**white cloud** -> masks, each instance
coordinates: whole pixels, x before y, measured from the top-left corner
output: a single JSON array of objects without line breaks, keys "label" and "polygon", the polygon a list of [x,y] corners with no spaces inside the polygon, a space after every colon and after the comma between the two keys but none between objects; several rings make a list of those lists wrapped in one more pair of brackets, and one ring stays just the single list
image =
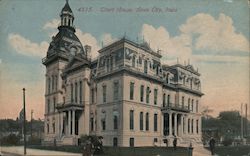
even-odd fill
[{"label": "white cloud", "polygon": [[[189,59],[200,62],[205,61],[236,62],[240,62],[247,63],[247,57],[235,57],[239,51],[249,53],[249,42],[245,36],[240,33],[237,33],[234,28],[232,19],[230,17],[223,14],[220,14],[217,20],[209,14],[200,13],[187,19],[186,23],[179,27],[180,33],[178,36],[171,36],[165,27],[161,26],[157,28],[153,27],[152,25],[144,24],[141,31],[141,34],[147,42],[149,42],[151,47],[155,50],[159,49],[162,50],[162,55],[165,56],[162,60],[170,63],[176,62],[176,58],[179,58],[179,61],[183,63]],[[204,55],[196,55],[192,54],[192,50],[202,51],[206,50],[206,53],[211,53]],[[235,52],[234,56],[231,55]],[[219,56],[217,54],[223,54]]]},{"label": "white cloud", "polygon": [[219,19],[216,19],[212,16],[208,14],[200,13],[187,19],[186,23],[180,26],[179,28],[182,33],[190,36],[195,40],[194,45],[196,50],[205,50],[203,49],[209,50],[226,53],[228,51],[239,51],[248,52],[249,50],[249,42],[244,35],[241,34],[236,32],[234,27],[233,24],[232,18],[224,14],[220,14],[218,18]]},{"label": "white cloud", "polygon": [[97,40],[92,34],[83,32],[79,29],[76,29],[76,34],[79,39],[83,45],[90,45],[91,47],[91,54],[90,54],[92,58],[94,58],[98,56],[98,51],[100,48],[98,44],[98,41]]},{"label": "white cloud", "polygon": [[58,19],[53,19],[51,20],[46,23],[45,24],[43,27],[43,29],[56,29],[60,23],[60,20]]},{"label": "white cloud", "polygon": [[44,41],[40,43],[35,43],[31,41],[30,40],[25,38],[18,34],[12,34],[12,33],[8,35],[8,41],[11,46],[19,53],[28,56],[32,56],[43,57],[45,56],[49,45],[48,43]]},{"label": "white cloud", "polygon": [[116,40],[118,39],[113,38],[111,34],[107,33],[104,33],[101,38],[101,42],[102,41],[104,46],[109,44],[115,41]]},{"label": "white cloud", "polygon": [[168,32],[167,29],[161,26],[158,28],[154,28],[152,25],[144,24],[142,28],[141,35],[143,36],[145,41],[149,42],[151,48],[155,50],[159,49],[162,51],[162,55],[165,56],[167,56],[168,59],[176,60],[177,56],[180,60],[186,60],[190,57],[192,53],[191,44],[191,39],[189,35],[183,34],[179,36],[171,37]]}]

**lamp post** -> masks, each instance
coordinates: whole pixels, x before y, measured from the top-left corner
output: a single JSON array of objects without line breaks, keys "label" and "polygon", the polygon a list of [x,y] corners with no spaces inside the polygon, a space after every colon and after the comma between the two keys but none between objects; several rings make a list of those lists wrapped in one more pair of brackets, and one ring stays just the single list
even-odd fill
[{"label": "lamp post", "polygon": [[25,88],[23,88],[23,106],[24,112],[23,110],[24,115],[23,113],[24,118],[23,121],[23,126],[24,140],[24,155],[26,155],[26,116],[25,101]]}]

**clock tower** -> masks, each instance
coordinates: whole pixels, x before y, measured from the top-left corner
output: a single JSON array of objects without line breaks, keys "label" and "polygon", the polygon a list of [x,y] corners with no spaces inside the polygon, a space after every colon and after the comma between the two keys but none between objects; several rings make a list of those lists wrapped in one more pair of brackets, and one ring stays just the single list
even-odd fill
[{"label": "clock tower", "polygon": [[63,134],[70,132],[66,128],[66,120],[70,120],[67,118],[68,112],[62,111],[58,108],[59,104],[61,106],[66,103],[67,99],[66,94],[67,83],[64,81],[67,81],[67,77],[62,78],[67,67],[70,68],[74,64],[74,60],[78,60],[79,63],[84,62],[83,64],[87,65],[91,62],[87,53],[90,52],[89,49],[84,49],[79,39],[75,34],[74,19],[74,15],[69,5],[68,0],[66,0],[65,4],[61,11],[60,15],[61,21],[58,27],[59,32],[53,37],[48,49],[47,54],[45,58],[43,58],[42,62],[46,67],[46,71],[45,78],[46,76],[45,103],[45,112],[44,131],[45,133],[44,142],[48,144],[50,143],[54,143],[54,141],[60,142]]}]

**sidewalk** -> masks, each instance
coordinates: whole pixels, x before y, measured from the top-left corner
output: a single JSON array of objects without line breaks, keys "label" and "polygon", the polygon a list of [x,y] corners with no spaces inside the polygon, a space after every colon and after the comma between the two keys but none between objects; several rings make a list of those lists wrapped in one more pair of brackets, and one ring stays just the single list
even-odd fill
[{"label": "sidewalk", "polygon": [[[196,146],[195,148],[194,146],[193,152],[193,156],[211,156],[211,155],[210,151],[201,146]],[[214,156],[218,156],[216,153]]]},{"label": "sidewalk", "polygon": [[[82,156],[82,154],[78,153],[61,152],[57,151],[44,150],[34,149],[27,148],[26,152],[28,153],[25,155],[39,156],[37,155],[42,156],[40,155],[49,156],[61,156],[65,155],[72,156]],[[0,154],[1,152],[4,153],[10,153],[10,154],[23,155],[24,151],[24,147],[22,146],[10,146],[8,147],[1,147],[0,150],[1,148]],[[8,154],[6,154],[8,155],[10,155]]]}]

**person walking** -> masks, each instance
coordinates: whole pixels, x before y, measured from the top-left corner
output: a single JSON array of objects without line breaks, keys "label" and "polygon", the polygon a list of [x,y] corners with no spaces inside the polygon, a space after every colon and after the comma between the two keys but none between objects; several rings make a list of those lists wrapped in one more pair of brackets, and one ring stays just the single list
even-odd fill
[{"label": "person walking", "polygon": [[175,150],[176,150],[177,144],[177,137],[174,135],[173,145],[174,149]]},{"label": "person walking", "polygon": [[215,144],[215,140],[212,136],[209,142],[209,145],[211,153],[211,155],[214,155]]}]

